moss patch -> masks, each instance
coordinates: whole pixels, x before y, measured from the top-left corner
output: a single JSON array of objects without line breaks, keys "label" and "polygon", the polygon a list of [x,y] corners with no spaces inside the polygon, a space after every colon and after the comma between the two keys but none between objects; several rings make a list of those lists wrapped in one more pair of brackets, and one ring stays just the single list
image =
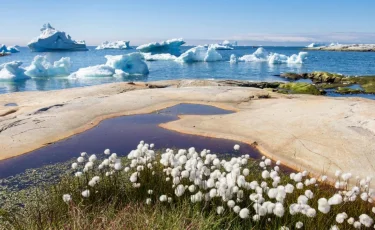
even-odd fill
[{"label": "moss patch", "polygon": [[363,93],[363,90],[358,89],[354,89],[346,87],[338,87],[335,92],[341,94],[356,94]]},{"label": "moss patch", "polygon": [[308,78],[312,80],[315,83],[340,83],[344,77],[343,75],[333,73],[316,71],[308,74]]},{"label": "moss patch", "polygon": [[325,94],[325,92],[321,90],[320,90],[314,85],[307,83],[302,83],[299,82],[295,83],[286,83],[279,86],[279,88],[278,92],[282,93],[295,94],[303,94],[320,95]]}]

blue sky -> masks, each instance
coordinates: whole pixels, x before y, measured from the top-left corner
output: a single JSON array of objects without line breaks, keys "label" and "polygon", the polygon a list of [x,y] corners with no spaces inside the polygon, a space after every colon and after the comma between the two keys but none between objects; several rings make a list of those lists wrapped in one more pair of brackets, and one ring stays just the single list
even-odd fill
[{"label": "blue sky", "polygon": [[41,25],[48,22],[58,30],[67,31],[75,40],[84,40],[90,45],[96,45],[106,40],[130,40],[132,45],[172,38],[182,37],[190,44],[197,44],[214,42],[226,39],[237,40],[243,45],[302,45],[314,42],[366,43],[375,43],[375,15],[373,11],[375,7],[375,0],[275,0],[213,0],[191,0],[187,1],[169,0],[63,0],[25,0],[21,1],[9,0],[1,0],[2,14],[0,24],[1,28],[0,43],[25,45],[33,38],[38,36]]}]

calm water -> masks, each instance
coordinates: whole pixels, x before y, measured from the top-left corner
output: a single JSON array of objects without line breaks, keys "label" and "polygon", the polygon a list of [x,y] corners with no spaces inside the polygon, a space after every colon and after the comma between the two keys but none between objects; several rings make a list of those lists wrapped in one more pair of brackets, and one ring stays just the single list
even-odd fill
[{"label": "calm water", "polygon": [[[184,114],[205,115],[213,115],[228,114],[233,112],[210,106],[191,104],[180,104],[175,106],[161,110],[156,113],[137,115],[125,116],[104,120],[97,126],[80,134],[75,135],[69,138],[20,156],[6,160],[0,161],[0,179],[22,173],[27,169],[40,167],[56,163],[64,162],[79,156],[80,152],[85,152],[92,154],[104,155],[103,152],[106,148],[110,148],[111,152],[115,152],[120,156],[127,155],[131,150],[135,149],[140,141],[143,140],[147,143],[155,143],[155,149],[174,148],[186,148],[195,147],[199,152],[205,149],[210,149],[212,153],[223,154],[248,154],[253,158],[258,159],[261,155],[256,149],[247,144],[229,140],[191,135],[184,134],[160,128],[158,124],[169,122],[178,119],[178,115]],[[240,144],[240,150],[236,152],[232,149],[235,144]]]},{"label": "calm water", "polygon": [[[297,72],[326,71],[340,73],[350,75],[375,75],[375,52],[339,52],[317,51],[309,51],[308,59],[302,64],[277,64],[240,62],[236,64],[230,64],[228,61],[231,54],[235,54],[239,57],[247,54],[251,54],[257,49],[250,47],[236,47],[236,50],[219,50],[225,61],[208,63],[197,63],[183,64],[172,61],[161,61],[147,62],[151,73],[147,76],[134,78],[102,78],[80,79],[75,80],[66,78],[32,79],[15,83],[9,82],[0,82],[0,93],[37,90],[48,90],[77,87],[100,84],[119,81],[150,81],[176,79],[231,79],[261,81],[281,81],[282,79],[272,76],[284,72]],[[130,53],[136,50],[95,50],[95,47],[89,47],[90,50],[86,52],[64,52],[42,53],[33,53],[28,48],[20,47],[21,52],[0,58],[0,64],[15,60],[22,61],[24,67],[28,66],[36,55],[46,55],[50,61],[55,61],[63,57],[70,57],[72,62],[72,72],[84,67],[106,63],[105,55],[116,55]],[[302,50],[302,47],[263,47],[268,51],[288,55],[296,54]],[[182,53],[191,47],[182,47],[181,49]]]}]

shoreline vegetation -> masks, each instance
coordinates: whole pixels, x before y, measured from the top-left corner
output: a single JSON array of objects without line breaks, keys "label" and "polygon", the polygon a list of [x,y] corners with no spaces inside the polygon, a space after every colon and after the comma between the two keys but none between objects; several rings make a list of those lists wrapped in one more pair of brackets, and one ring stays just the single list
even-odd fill
[{"label": "shoreline vegetation", "polygon": [[[331,180],[336,180],[335,187],[327,185],[329,179],[324,174],[314,178],[307,171],[286,173],[280,169],[280,161],[275,162],[265,157],[260,160],[254,160],[245,155],[230,158],[217,155],[205,149],[198,153],[195,148],[179,149],[154,150],[154,144],[147,144],[143,141],[126,157],[119,157],[107,148],[104,153],[93,155],[83,153],[67,167],[61,167],[61,181],[56,184],[47,184],[41,187],[33,187],[19,196],[14,195],[12,200],[0,209],[0,229],[152,229],[318,229],[360,229],[373,228],[375,213],[373,204],[374,190],[370,188],[371,178],[358,178],[349,173],[337,171]],[[350,180],[355,180],[354,186],[348,186]],[[238,150],[240,146],[234,145],[234,151]],[[35,178],[42,176],[36,173]]]},{"label": "shoreline vegetation", "polygon": [[[317,72],[305,73],[283,73],[278,76],[288,80],[293,83],[287,83],[278,88],[284,88],[292,90],[288,93],[302,93],[317,95],[322,95],[327,94],[325,90],[330,89],[335,89],[334,93],[345,94],[375,94],[375,76],[347,76],[339,74],[326,72],[322,72],[316,71]],[[302,79],[311,81],[311,83],[301,82],[294,82]],[[352,86],[359,86],[356,88],[349,88]],[[285,93],[281,90],[276,90],[278,92]]]}]

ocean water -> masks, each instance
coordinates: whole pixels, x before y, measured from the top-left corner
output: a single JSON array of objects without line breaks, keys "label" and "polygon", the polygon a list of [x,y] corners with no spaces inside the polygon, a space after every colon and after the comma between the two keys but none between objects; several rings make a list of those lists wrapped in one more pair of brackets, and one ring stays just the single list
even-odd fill
[{"label": "ocean water", "polygon": [[[100,78],[72,79],[65,77],[54,77],[43,79],[32,79],[16,82],[0,81],[0,94],[4,93],[24,91],[47,90],[51,90],[94,85],[122,81],[151,81],[177,79],[229,79],[259,81],[282,81],[284,79],[274,76],[284,72],[299,72],[326,71],[339,73],[349,75],[375,75],[375,52],[340,52],[318,51],[308,51],[308,56],[303,64],[271,64],[264,62],[241,62],[233,64],[228,62],[231,54],[235,54],[238,57],[248,54],[252,54],[257,48],[244,45],[231,50],[219,50],[225,61],[215,62],[180,63],[172,61],[157,61],[147,62],[150,72],[147,76],[116,78]],[[12,61],[23,61],[23,68],[28,66],[36,55],[46,55],[50,61],[54,61],[58,60],[62,57],[70,57],[72,64],[72,72],[84,67],[106,63],[105,55],[119,55],[137,51],[135,49],[129,50],[95,50],[95,47],[89,47],[89,51],[73,52],[56,52],[40,53],[32,52],[26,47],[20,47],[20,53],[16,53],[9,56],[0,57],[0,64]],[[303,47],[263,47],[269,52],[273,52],[287,55],[298,54],[298,52],[303,51]],[[192,47],[182,46],[181,53]]]}]

